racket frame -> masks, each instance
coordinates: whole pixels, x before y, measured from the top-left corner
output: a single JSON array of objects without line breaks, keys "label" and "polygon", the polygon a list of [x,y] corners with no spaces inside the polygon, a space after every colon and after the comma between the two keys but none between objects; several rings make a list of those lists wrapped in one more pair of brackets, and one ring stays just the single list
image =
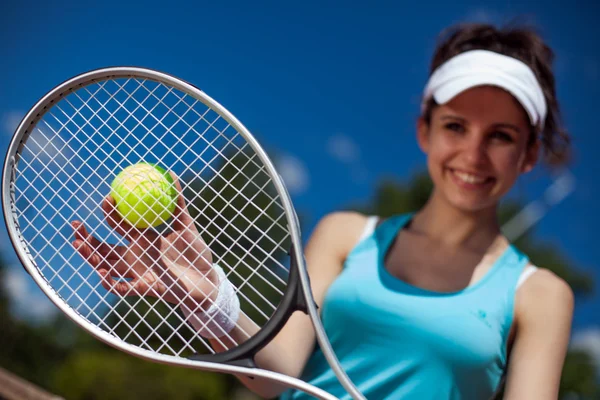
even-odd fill
[{"label": "racket frame", "polygon": [[[223,106],[194,85],[167,73],[140,67],[121,66],[102,68],[83,73],[63,82],[50,91],[33,106],[20,122],[10,142],[4,162],[2,176],[2,206],[5,223],[13,248],[25,269],[48,298],[68,317],[103,342],[136,357],[156,362],[209,371],[260,377],[274,380],[322,399],[336,399],[332,395],[299,379],[275,372],[256,368],[253,361],[254,354],[276,335],[294,311],[301,310],[309,315],[316,333],[316,338],[325,357],[341,384],[354,399],[364,399],[341,367],[328,339],[320,319],[311,289],[302,248],[299,221],[286,186],[269,157],[247,128]],[[189,359],[159,353],[132,345],[109,334],[88,321],[62,300],[41,275],[33,260],[19,226],[15,196],[16,167],[19,161],[19,155],[28,138],[47,111],[56,103],[69,94],[85,86],[105,80],[121,78],[142,78],[170,85],[200,101],[215,111],[240,133],[259,157],[279,194],[285,213],[292,243],[290,253],[291,260],[289,281],[282,299],[273,316],[260,331],[237,348],[213,355],[193,355]],[[256,345],[263,341],[262,346]]]}]

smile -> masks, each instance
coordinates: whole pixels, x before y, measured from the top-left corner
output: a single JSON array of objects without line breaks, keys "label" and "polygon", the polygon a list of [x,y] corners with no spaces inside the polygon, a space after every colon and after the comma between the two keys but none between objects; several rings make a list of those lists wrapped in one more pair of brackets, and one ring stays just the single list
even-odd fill
[{"label": "smile", "polygon": [[486,176],[460,171],[455,169],[449,168],[449,170],[456,184],[463,188],[470,189],[479,189],[487,186],[496,180],[492,177]]}]

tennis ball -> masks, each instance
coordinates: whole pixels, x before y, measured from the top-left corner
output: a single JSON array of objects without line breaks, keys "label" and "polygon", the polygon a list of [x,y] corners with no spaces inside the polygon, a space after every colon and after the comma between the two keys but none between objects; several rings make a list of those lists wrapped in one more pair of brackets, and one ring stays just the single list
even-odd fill
[{"label": "tennis ball", "polygon": [[126,167],[116,176],[111,185],[111,195],[115,201],[116,208],[120,215],[129,223],[138,228],[156,227],[170,218],[176,206],[177,198],[177,191],[171,175],[164,169],[159,166],[143,162]]}]

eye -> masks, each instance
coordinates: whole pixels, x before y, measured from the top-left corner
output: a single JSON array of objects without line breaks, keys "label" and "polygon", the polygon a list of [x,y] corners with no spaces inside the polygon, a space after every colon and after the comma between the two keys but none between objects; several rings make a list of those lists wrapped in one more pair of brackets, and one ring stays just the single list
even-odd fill
[{"label": "eye", "polygon": [[509,134],[505,132],[501,131],[496,131],[491,134],[491,138],[499,140],[503,142],[509,143],[514,141],[512,136]]},{"label": "eye", "polygon": [[464,132],[464,126],[457,122],[450,122],[444,125],[444,128],[449,130],[455,132],[461,133]]}]

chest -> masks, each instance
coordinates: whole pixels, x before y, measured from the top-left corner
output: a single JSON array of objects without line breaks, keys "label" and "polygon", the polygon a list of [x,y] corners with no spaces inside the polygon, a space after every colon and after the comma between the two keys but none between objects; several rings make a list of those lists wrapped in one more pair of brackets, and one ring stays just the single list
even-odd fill
[{"label": "chest", "polygon": [[384,258],[384,266],[391,275],[404,282],[422,289],[448,293],[462,290],[482,278],[492,265],[489,255],[481,252],[476,252],[463,249],[450,249],[444,248],[428,239],[409,234],[402,234],[393,242]]},{"label": "chest", "polygon": [[480,291],[468,294],[448,295],[421,292],[408,287],[401,281],[390,281],[375,272],[365,273],[368,263],[359,268],[346,270],[330,287],[323,310],[323,321],[328,335],[342,351],[353,352],[359,347],[370,353],[382,351],[382,358],[391,358],[396,361],[409,359],[420,360],[426,364],[442,365],[458,369],[471,370],[502,364],[503,352],[504,326],[507,308],[503,298],[490,299]]}]

